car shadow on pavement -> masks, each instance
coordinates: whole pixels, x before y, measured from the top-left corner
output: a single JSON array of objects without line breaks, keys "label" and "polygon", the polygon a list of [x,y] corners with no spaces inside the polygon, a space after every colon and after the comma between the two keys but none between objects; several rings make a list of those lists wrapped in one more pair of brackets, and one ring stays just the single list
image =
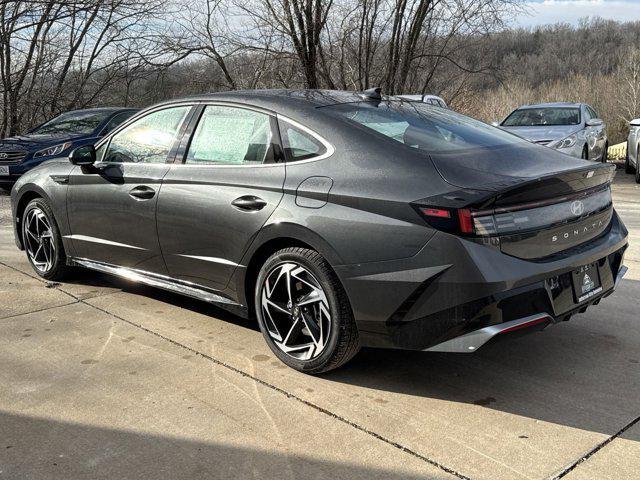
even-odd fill
[{"label": "car shadow on pavement", "polygon": [[378,349],[364,349],[349,364],[324,376],[326,380],[360,386],[375,390],[473,404],[483,407],[591,431],[612,433],[640,415],[640,330],[638,326],[639,311],[636,297],[640,291],[640,281],[624,280],[615,293],[583,314],[574,316],[570,321],[551,326],[544,331],[488,343],[474,354],[454,354]]},{"label": "car shadow on pavement", "polygon": [[[586,430],[611,434],[640,414],[637,400],[640,396],[640,332],[637,322],[638,310],[635,298],[640,290],[640,282],[626,279],[615,293],[583,314],[574,316],[570,321],[551,326],[544,331],[496,342],[490,342],[473,354],[453,354],[365,348],[349,363],[337,370],[321,376],[324,380],[364,387],[372,390],[465,403]],[[108,276],[89,272],[74,278],[73,283],[114,287],[130,293],[141,295],[258,332],[256,320],[247,320],[208,303]]]},{"label": "car shadow on pavement", "polygon": [[108,288],[115,288],[125,292],[143,296],[200,314],[208,316],[259,332],[259,328],[256,321],[244,319],[233,311],[223,309],[213,304],[163,290],[132,282],[122,278],[86,269],[78,268],[69,279],[65,279],[65,283],[83,286],[90,286]]},{"label": "car shadow on pavement", "polygon": [[[369,468],[360,465],[326,461],[313,456],[277,453],[277,450],[285,450],[286,446],[265,445],[261,450],[229,444],[202,442],[166,436],[105,428],[0,412],[0,475],[4,478],[51,479],[99,478],[125,479],[130,478],[171,479],[318,478],[379,479],[423,479],[428,477],[399,473],[395,471]],[[444,475],[430,478],[449,478]]]}]

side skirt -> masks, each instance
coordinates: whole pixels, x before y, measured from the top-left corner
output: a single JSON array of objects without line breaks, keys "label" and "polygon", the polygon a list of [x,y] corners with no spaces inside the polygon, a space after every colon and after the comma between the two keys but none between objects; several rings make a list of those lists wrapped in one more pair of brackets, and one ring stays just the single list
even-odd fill
[{"label": "side skirt", "polygon": [[208,302],[218,304],[226,308],[231,307],[236,307],[243,308],[242,305],[218,292],[214,292],[206,289],[196,284],[179,280],[169,277],[139,270],[123,267],[113,265],[82,258],[70,258],[67,263],[71,266],[79,266],[104,273],[113,275],[139,283],[162,289]]}]

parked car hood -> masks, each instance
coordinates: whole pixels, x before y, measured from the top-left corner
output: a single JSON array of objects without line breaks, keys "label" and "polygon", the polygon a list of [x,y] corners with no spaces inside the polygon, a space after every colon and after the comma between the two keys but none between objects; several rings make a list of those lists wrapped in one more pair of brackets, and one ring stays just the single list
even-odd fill
[{"label": "parked car hood", "polygon": [[579,125],[568,125],[566,126],[544,126],[522,127],[517,127],[501,126],[500,128],[511,133],[513,133],[531,142],[560,140],[581,129]]},{"label": "parked car hood", "polygon": [[431,154],[431,159],[440,174],[446,182],[458,187],[488,190],[498,190],[521,182],[562,173],[578,169],[598,168],[594,163],[571,157],[546,147],[523,142],[516,145],[512,145],[443,153]]},{"label": "parked car hood", "polygon": [[30,150],[42,148],[74,140],[89,138],[91,135],[77,135],[73,136],[65,135],[49,135],[27,134],[25,135],[10,137],[0,140],[0,151],[13,150]]}]

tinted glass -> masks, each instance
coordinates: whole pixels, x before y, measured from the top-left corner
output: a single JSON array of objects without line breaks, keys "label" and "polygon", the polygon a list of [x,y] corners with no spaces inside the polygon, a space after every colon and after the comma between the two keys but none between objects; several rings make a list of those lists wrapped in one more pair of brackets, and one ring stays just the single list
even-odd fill
[{"label": "tinted glass", "polygon": [[113,136],[105,153],[103,161],[108,162],[162,163],[166,162],[181,125],[190,109],[190,105],[159,110],[144,116]]},{"label": "tinted glass", "polygon": [[100,124],[107,119],[112,112],[81,111],[79,112],[71,112],[65,113],[49,121],[30,132],[31,134],[50,135],[80,135],[93,133]]},{"label": "tinted glass", "polygon": [[594,109],[588,106],[587,109],[592,118],[598,118],[598,116]]},{"label": "tinted glass", "polygon": [[431,152],[444,152],[481,147],[489,147],[527,142],[513,135],[491,126],[447,109],[431,106],[427,104],[389,101],[380,103],[364,102],[336,105],[324,107],[351,121],[355,122],[394,140],[414,148]]},{"label": "tinted glass", "polygon": [[536,126],[569,125],[578,125],[581,121],[579,108],[563,108],[525,108],[514,111],[502,124],[504,126]]},{"label": "tinted glass", "polygon": [[190,144],[187,154],[186,163],[221,164],[259,164],[264,163],[272,158],[272,135],[270,117],[266,114],[234,107],[218,106],[207,106],[200,119]]},{"label": "tinted glass", "polygon": [[322,155],[326,152],[326,148],[320,141],[310,134],[285,121],[280,121],[279,126],[285,152],[289,161],[298,161],[313,158]]},{"label": "tinted glass", "polygon": [[137,112],[133,111],[126,111],[128,112],[123,112],[115,115],[114,117],[110,119],[106,126],[102,129],[101,135],[105,135],[109,133],[115,129],[119,125],[132,116],[132,115]]}]

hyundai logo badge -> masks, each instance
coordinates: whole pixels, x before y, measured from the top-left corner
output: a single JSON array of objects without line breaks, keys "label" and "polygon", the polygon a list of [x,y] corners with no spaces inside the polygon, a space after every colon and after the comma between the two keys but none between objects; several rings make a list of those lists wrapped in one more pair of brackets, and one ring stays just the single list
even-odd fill
[{"label": "hyundai logo badge", "polygon": [[582,201],[577,200],[573,202],[572,202],[570,207],[572,215],[578,216],[582,215],[584,211],[584,205]]},{"label": "hyundai logo badge", "polygon": [[4,159],[8,158],[8,154],[4,152],[0,152],[0,159]]}]

